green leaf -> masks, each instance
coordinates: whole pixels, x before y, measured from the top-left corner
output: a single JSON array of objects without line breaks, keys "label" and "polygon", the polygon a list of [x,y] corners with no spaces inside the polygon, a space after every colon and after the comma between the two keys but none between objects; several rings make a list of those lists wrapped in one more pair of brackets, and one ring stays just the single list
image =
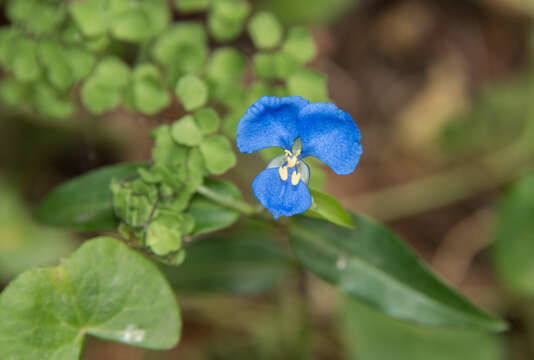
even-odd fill
[{"label": "green leaf", "polygon": [[244,0],[220,0],[213,3],[213,6],[208,16],[208,27],[211,33],[216,40],[222,42],[233,40],[239,36],[243,30],[244,22],[250,11],[250,4]]},{"label": "green leaf", "polygon": [[148,225],[146,235],[146,243],[156,255],[163,256],[180,249],[182,245],[182,236],[190,233],[194,225],[194,220],[190,215],[173,212],[167,212],[167,213],[153,221]]},{"label": "green leaf", "polygon": [[82,231],[88,231],[108,229],[114,229],[118,223],[114,213],[110,185],[112,179],[122,179],[137,176],[137,169],[144,165],[140,163],[123,163],[94,170],[60,185],[50,192],[41,202],[36,213],[37,219],[45,224],[76,229]]},{"label": "green leaf", "polygon": [[112,238],[102,237],[88,241],[57,267],[29,270],[18,277],[4,291],[0,297],[0,357],[7,359],[29,359],[58,360],[79,358],[85,334],[136,346],[154,349],[170,349],[178,342],[181,328],[181,320],[175,297],[168,284],[153,263],[132,250],[126,245]]},{"label": "green leaf", "polygon": [[53,86],[60,90],[67,90],[73,85],[75,78],[72,70],[67,60],[66,54],[60,43],[55,41],[44,41],[39,43],[39,58],[46,68],[46,74],[49,81]]},{"label": "green leaf", "polygon": [[30,32],[37,34],[45,34],[53,31],[62,23],[65,18],[66,12],[64,2],[54,2],[38,0],[9,0],[7,6],[7,14],[11,21],[21,25]]},{"label": "green leaf", "polygon": [[82,0],[70,2],[69,9],[72,17],[85,35],[90,36],[95,36],[102,35],[108,30],[110,18],[108,17],[111,15],[108,10],[108,4],[109,0]]},{"label": "green leaf", "polygon": [[503,360],[504,356],[503,342],[495,335],[467,330],[432,327],[410,324],[389,317],[363,304],[347,299],[342,316],[345,343],[349,354],[348,359],[367,360],[387,360],[391,359],[402,360]]},{"label": "green leaf", "polygon": [[155,59],[166,68],[168,75],[168,82],[174,86],[179,78],[186,73],[194,73],[199,71],[203,68],[208,55],[207,37],[202,24],[194,22],[181,22],[159,36],[153,48],[152,53]]},{"label": "green leaf", "polygon": [[0,281],[6,283],[12,278],[24,271],[33,267],[38,266],[54,264],[60,257],[68,255],[74,248],[75,243],[70,235],[65,232],[36,224],[31,217],[30,211],[23,199],[21,194],[8,184],[0,177],[0,202],[2,206],[0,210]]},{"label": "green leaf", "polygon": [[290,55],[296,59],[301,63],[306,63],[314,59],[316,55],[317,51],[315,43],[310,33],[303,27],[297,26],[293,26],[289,31],[287,37],[282,46],[282,51]]},{"label": "green leaf", "polygon": [[278,45],[282,37],[282,27],[275,15],[270,12],[262,11],[255,14],[248,24],[248,31],[255,46],[259,49],[272,49]]},{"label": "green leaf", "polygon": [[82,88],[81,95],[82,101],[85,106],[95,114],[102,114],[117,107],[120,103],[122,98],[122,91],[130,82],[131,75],[129,67],[121,60],[112,56],[108,56],[100,61],[91,77],[85,82]]},{"label": "green leaf", "polygon": [[167,125],[162,125],[157,127],[151,132],[155,140],[155,144],[152,150],[152,157],[155,164],[160,164],[164,166],[175,166],[183,164],[185,162],[188,148],[175,142],[171,134],[171,128]]},{"label": "green leaf", "polygon": [[166,0],[142,0],[144,1],[130,2],[128,7],[111,19],[111,31],[114,37],[120,40],[138,42],[149,40],[163,31],[168,25],[170,21],[170,12]]},{"label": "green leaf", "polygon": [[90,52],[82,48],[74,47],[64,49],[66,58],[75,80],[81,80],[88,76],[91,73],[96,62],[95,56]]},{"label": "green leaf", "polygon": [[534,176],[530,175],[516,184],[512,188],[501,200],[498,209],[498,221],[496,230],[494,246],[492,250],[495,266],[502,281],[513,291],[522,295],[532,296],[534,292],[534,284],[532,280],[534,273],[534,264],[532,260],[534,253],[534,225],[532,221],[534,214]]},{"label": "green leaf", "polygon": [[0,96],[4,102],[8,105],[13,106],[19,106],[25,103],[31,95],[31,87],[27,84],[23,82],[18,81],[15,79],[7,77],[8,78],[3,78],[0,84]]},{"label": "green leaf", "polygon": [[180,78],[176,86],[176,94],[180,100],[186,110],[189,111],[202,107],[206,103],[208,99],[208,89],[204,81],[196,76],[192,75],[187,75],[181,78]]},{"label": "green leaf", "polygon": [[53,118],[62,119],[69,117],[74,113],[75,106],[71,97],[70,94],[64,95],[59,94],[57,90],[44,82],[39,82],[33,86],[33,104],[37,111],[45,115]]},{"label": "green leaf", "polygon": [[192,115],[186,115],[172,124],[171,130],[171,134],[174,140],[180,144],[190,146],[194,146],[199,145],[203,138],[201,131],[197,125]]},{"label": "green leaf", "polygon": [[336,199],[332,196],[313,189],[310,189],[313,201],[312,205],[303,215],[327,220],[335,224],[350,228],[354,228],[354,223],[350,215]]},{"label": "green leaf", "polygon": [[176,5],[177,9],[181,12],[187,13],[203,11],[207,9],[211,2],[211,0],[173,0]]},{"label": "green leaf", "polygon": [[155,114],[167,107],[171,100],[170,96],[168,92],[162,77],[157,67],[151,64],[142,64],[135,68],[133,76],[134,78],[133,93],[135,108],[141,112],[150,115]]},{"label": "green leaf", "polygon": [[262,79],[285,79],[295,72],[300,67],[296,59],[290,55],[285,53],[259,53],[254,56],[254,70],[257,76]]},{"label": "green leaf", "polygon": [[226,137],[222,135],[217,135],[203,140],[200,145],[200,150],[204,159],[205,164],[208,171],[213,174],[219,175],[224,173],[231,168],[236,165],[236,157],[230,143]]},{"label": "green leaf", "polygon": [[[215,203],[201,195],[197,194],[192,200],[187,212],[195,218],[195,227],[191,234],[196,235],[207,233],[223,229],[233,225],[239,218],[241,214],[237,211]],[[208,187],[211,190],[232,198],[236,200],[242,200],[241,194],[238,188],[233,184],[227,181],[211,179],[206,179],[204,186]]]},{"label": "green leaf", "polygon": [[219,236],[192,243],[187,249],[188,255],[185,261],[180,267],[160,266],[172,286],[179,294],[186,293],[206,293],[210,292],[246,294],[264,292],[271,289],[282,281],[289,273],[291,269],[291,263],[286,254],[273,242],[270,234],[260,230],[248,231],[241,229],[240,232],[225,237]]},{"label": "green leaf", "polygon": [[221,47],[214,51],[208,63],[206,71],[207,77],[214,82],[221,82],[225,83],[232,82],[240,82],[246,65],[246,59],[239,51],[232,47]]},{"label": "green leaf", "polygon": [[104,84],[93,78],[89,78],[83,85],[81,92],[82,103],[94,114],[99,115],[116,108],[121,103],[121,92],[114,88],[108,87]]},{"label": "green leaf", "polygon": [[198,110],[193,114],[195,122],[203,135],[207,135],[211,134],[215,132],[219,129],[220,124],[220,120],[219,116],[216,111],[210,108],[203,108]]},{"label": "green leaf", "polygon": [[295,217],[291,229],[291,245],[298,259],[314,274],[352,296],[389,315],[407,321],[428,325],[467,328],[489,331],[500,331],[506,329],[506,324],[501,320],[481,310],[436,277],[428,268],[396,235],[380,224],[360,216],[353,216],[355,229],[350,229],[319,220],[303,217]]},{"label": "green leaf", "polygon": [[310,101],[315,102],[328,101],[328,91],[325,78],[321,75],[310,70],[301,70],[289,76],[287,82],[288,90],[291,95],[299,95],[310,100]]},{"label": "green leaf", "polygon": [[37,50],[37,44],[34,40],[26,38],[19,38],[13,45],[11,49],[12,53],[12,60],[10,66],[15,76],[18,80],[28,82],[36,80],[41,76],[41,68],[38,61]]}]

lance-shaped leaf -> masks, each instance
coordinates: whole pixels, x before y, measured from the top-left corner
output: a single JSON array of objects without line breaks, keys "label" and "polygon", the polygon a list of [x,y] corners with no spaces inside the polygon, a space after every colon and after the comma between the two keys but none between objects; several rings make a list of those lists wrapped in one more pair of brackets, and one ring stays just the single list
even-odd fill
[{"label": "lance-shaped leaf", "polygon": [[58,186],[47,195],[40,204],[37,210],[36,217],[42,223],[54,226],[70,228],[85,231],[112,229],[116,227],[118,223],[113,210],[112,195],[110,188],[111,180],[128,178],[137,175],[137,169],[145,165],[137,163],[124,163],[98,169],[80,176]]},{"label": "lance-shaped leaf", "polygon": [[245,231],[241,228],[239,233],[223,236],[217,236],[194,243],[186,248],[187,256],[183,264],[179,267],[167,266],[160,267],[177,293],[230,293],[245,294],[262,292],[270,289],[283,280],[292,268],[292,264],[286,253],[271,240],[269,232],[264,229],[257,229]]},{"label": "lance-shaped leaf", "polygon": [[56,267],[32,269],[17,277],[0,296],[0,358],[26,360],[62,360],[78,358],[85,334],[132,345],[155,349],[167,349],[175,346],[178,341],[181,327],[181,320],[175,297],[168,284],[155,265],[116,239],[103,237],[91,240],[83,245],[60,265]]},{"label": "lance-shaped leaf", "polygon": [[367,360],[385,360],[389,359],[404,360],[498,360],[504,359],[503,339],[499,339],[498,335],[463,329],[424,326],[403,322],[380,313],[365,305],[355,301],[347,299],[342,316],[345,344],[349,355],[346,359]]},{"label": "lance-shaped leaf", "polygon": [[404,244],[400,238],[383,226],[362,216],[352,216],[356,228],[350,229],[319,220],[303,217],[296,217],[291,228],[291,243],[296,256],[308,269],[321,278],[356,298],[391,316],[404,320],[428,325],[445,326],[495,331],[505,330],[506,326],[504,322],[480,309],[437,278],[423,262]]}]

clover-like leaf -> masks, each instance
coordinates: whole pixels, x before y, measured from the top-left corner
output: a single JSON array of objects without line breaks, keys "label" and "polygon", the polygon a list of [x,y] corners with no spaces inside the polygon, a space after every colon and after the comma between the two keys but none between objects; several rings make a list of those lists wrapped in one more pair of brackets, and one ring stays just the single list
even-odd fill
[{"label": "clover-like leaf", "polygon": [[254,15],[248,25],[248,30],[254,44],[259,49],[270,49],[276,47],[279,43],[282,37],[282,27],[275,15],[269,12],[261,11]]},{"label": "clover-like leaf", "polygon": [[194,119],[192,115],[187,115],[174,122],[171,128],[171,134],[174,140],[179,143],[185,145],[189,146],[193,146],[197,145],[201,142],[203,137],[200,129]]},{"label": "clover-like leaf", "polygon": [[205,164],[208,171],[213,174],[222,174],[231,168],[236,165],[236,157],[230,143],[226,137],[222,135],[216,135],[214,136],[203,140],[200,145],[200,150],[204,159]]},{"label": "clover-like leaf", "polygon": [[289,76],[287,80],[288,91],[292,95],[300,95],[314,102],[328,101],[328,92],[326,80],[322,75],[310,70],[300,70]]},{"label": "clover-like leaf", "polygon": [[174,0],[174,4],[175,3],[178,10],[185,13],[195,12],[202,11],[207,9],[211,2],[211,0]]},{"label": "clover-like leaf", "polygon": [[116,239],[102,237],[89,240],[57,267],[32,269],[17,277],[0,295],[0,358],[9,359],[32,360],[36,359],[49,360],[75,359],[79,357],[85,334],[152,349],[168,349],[176,345],[180,336],[181,320],[175,297],[166,281],[154,264]]},{"label": "clover-like leaf", "polygon": [[246,64],[246,59],[239,51],[232,47],[222,47],[213,52],[207,66],[206,72],[209,79],[216,82],[239,82],[243,74]]},{"label": "clover-like leaf", "polygon": [[208,89],[204,81],[196,76],[192,75],[187,75],[181,78],[180,78],[176,86],[176,94],[182,103],[184,107],[187,111],[193,110],[201,107],[207,102],[208,98]]},{"label": "clover-like leaf", "polygon": [[216,111],[210,108],[202,108],[194,112],[193,116],[196,123],[198,127],[203,135],[208,135],[213,133],[217,131],[220,125],[220,118]]},{"label": "clover-like leaf", "polygon": [[95,36],[104,34],[108,30],[110,18],[108,17],[111,15],[108,10],[108,0],[81,0],[79,1],[74,1],[70,3],[69,8],[72,17],[84,34],[88,36]]},{"label": "clover-like leaf", "polygon": [[222,42],[235,39],[243,31],[244,22],[250,11],[250,6],[247,0],[223,0],[221,1],[215,1],[211,10],[208,16],[208,28],[215,39]]},{"label": "clover-like leaf", "polygon": [[171,99],[166,87],[162,76],[156,66],[147,63],[137,66],[134,70],[133,76],[134,80],[133,89],[133,100],[136,109],[145,114],[154,114],[164,109],[169,103]]},{"label": "clover-like leaf", "polygon": [[283,52],[291,55],[301,63],[306,63],[312,60],[316,55],[317,49],[314,41],[310,33],[304,28],[299,26],[295,26],[290,29],[282,47]]}]

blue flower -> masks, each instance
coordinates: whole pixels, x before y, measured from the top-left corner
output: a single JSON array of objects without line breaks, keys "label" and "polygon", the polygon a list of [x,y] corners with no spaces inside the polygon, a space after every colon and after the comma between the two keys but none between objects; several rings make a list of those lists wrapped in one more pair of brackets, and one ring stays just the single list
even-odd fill
[{"label": "blue flower", "polygon": [[250,153],[270,147],[281,147],[285,153],[273,159],[267,166],[254,180],[252,184],[253,192],[261,204],[271,212],[276,219],[280,216],[290,216],[304,212],[312,205],[312,199],[308,186],[310,174],[308,165],[302,160],[306,157],[314,156],[326,164],[337,174],[344,175],[353,172],[362,153],[360,131],[348,113],[338,108],[333,103],[311,103],[298,95],[289,97],[263,97],[250,106],[238,124],[237,133],[237,147],[243,153]]}]

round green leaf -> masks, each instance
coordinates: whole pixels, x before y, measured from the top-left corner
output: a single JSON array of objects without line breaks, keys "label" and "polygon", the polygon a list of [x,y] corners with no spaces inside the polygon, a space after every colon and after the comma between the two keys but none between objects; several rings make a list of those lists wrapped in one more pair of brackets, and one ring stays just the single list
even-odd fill
[{"label": "round green leaf", "polygon": [[65,3],[61,1],[26,0],[25,0],[9,0],[7,6],[7,14],[11,21],[19,24],[29,31],[36,34],[42,34],[49,33],[56,29],[64,20],[66,14]]},{"label": "round green leaf", "polygon": [[254,44],[259,49],[272,49],[278,45],[282,37],[282,27],[275,15],[269,12],[263,11],[257,13],[250,21],[248,25],[248,30]]},{"label": "round green leaf", "polygon": [[153,64],[144,64],[138,66],[134,71],[134,79],[133,92],[135,107],[143,113],[151,115],[157,113],[165,108],[169,104],[171,99],[159,70]]},{"label": "round green leaf", "polygon": [[191,22],[181,22],[176,25],[159,36],[153,48],[152,53],[155,59],[162,65],[163,65],[170,74],[169,82],[174,85],[179,77],[186,73],[196,72],[202,69],[208,55],[207,38],[202,24]]},{"label": "round green leaf", "polygon": [[11,58],[12,58],[10,66],[13,72],[15,77],[19,80],[28,82],[36,80],[41,76],[41,68],[38,61],[37,44],[34,40],[26,38],[19,38],[13,45],[11,48],[12,53]]},{"label": "round green leaf", "polygon": [[288,90],[290,95],[299,95],[310,100],[310,101],[315,102],[328,101],[328,91],[326,81],[322,75],[310,70],[300,70],[289,77],[287,81]]},{"label": "round green leaf", "polygon": [[208,135],[213,133],[217,131],[220,125],[220,118],[216,111],[210,108],[203,108],[194,112],[193,116],[196,123],[200,131],[204,135]]},{"label": "round green leaf", "polygon": [[206,72],[209,79],[216,82],[239,82],[243,74],[246,64],[246,58],[238,51],[231,47],[223,47],[216,50],[212,55],[207,66]]},{"label": "round green leaf", "polygon": [[287,37],[282,46],[282,51],[290,55],[296,59],[301,63],[306,63],[312,60],[316,55],[317,51],[315,43],[310,33],[304,27],[295,26],[290,29],[288,33]]},{"label": "round green leaf", "polygon": [[426,325],[476,329],[486,331],[503,331],[507,326],[505,322],[478,308],[435,276],[425,264],[393,233],[381,225],[364,217],[355,215],[353,219],[355,225],[354,229],[338,226],[324,221],[301,216],[293,219],[291,230],[291,244],[296,257],[314,274],[355,298],[364,301],[376,309],[396,318]]},{"label": "round green leaf", "polygon": [[12,78],[3,78],[0,84],[0,96],[5,103],[11,106],[19,106],[27,102],[31,94],[31,89],[29,85]]},{"label": "round green leaf", "polygon": [[191,146],[195,146],[199,144],[202,140],[202,134],[194,119],[192,115],[186,115],[172,124],[171,130],[171,134],[174,140],[180,144]]},{"label": "round green leaf", "polygon": [[167,2],[164,0],[144,0],[136,2],[129,2],[129,7],[112,18],[111,23],[111,32],[115,38],[126,41],[138,42],[147,40],[159,34],[168,26],[170,19],[170,14]]},{"label": "round green leaf", "polygon": [[60,90],[68,90],[73,84],[75,80],[73,72],[67,60],[67,56],[63,48],[59,42],[53,41],[44,41],[40,43],[38,48],[39,52],[39,58],[46,68],[46,75],[50,83]]},{"label": "round green leaf", "polygon": [[88,334],[105,339],[153,349],[169,349],[176,345],[180,336],[181,320],[175,297],[168,284],[154,264],[116,239],[101,237],[88,241],[57,267],[28,270],[9,285],[0,296],[0,358],[16,358],[22,360],[42,359],[46,360],[79,359],[84,336]]},{"label": "round green leaf", "polygon": [[176,94],[180,100],[186,110],[189,111],[202,107],[206,103],[208,99],[208,89],[205,82],[196,76],[192,75],[187,75],[181,78],[180,78],[176,86]]},{"label": "round green leaf", "polygon": [[254,69],[258,77],[264,79],[283,79],[294,73],[299,68],[299,64],[292,56],[285,53],[259,53],[254,56]]},{"label": "round green leaf", "polygon": [[207,9],[210,4],[211,0],[173,0],[176,5],[177,9],[181,12],[187,13],[194,12],[203,11]]},{"label": "round green leaf", "polygon": [[79,1],[72,1],[69,5],[69,9],[72,17],[84,34],[88,36],[93,36],[102,35],[107,32],[109,25],[111,15],[108,10],[108,6],[109,0],[81,0]]},{"label": "round green leaf", "polygon": [[57,90],[43,82],[39,82],[32,88],[33,104],[37,111],[41,112],[41,113],[53,118],[62,119],[69,117],[74,113],[75,106],[70,94],[64,95],[59,94]]},{"label": "round green leaf", "polygon": [[221,0],[214,3],[211,11],[208,16],[208,28],[215,39],[222,42],[232,40],[238,37],[243,30],[244,22],[250,11],[250,6],[248,2],[243,0]]},{"label": "round green leaf", "polygon": [[81,90],[81,95],[82,103],[93,113],[99,115],[116,108],[120,103],[121,99],[121,95],[120,91],[106,86],[94,78],[91,78],[85,82]]},{"label": "round green leaf", "polygon": [[213,174],[222,174],[231,168],[236,165],[236,157],[230,143],[226,137],[222,135],[216,135],[202,141],[200,145],[200,150],[204,159],[204,162],[208,171]]}]

